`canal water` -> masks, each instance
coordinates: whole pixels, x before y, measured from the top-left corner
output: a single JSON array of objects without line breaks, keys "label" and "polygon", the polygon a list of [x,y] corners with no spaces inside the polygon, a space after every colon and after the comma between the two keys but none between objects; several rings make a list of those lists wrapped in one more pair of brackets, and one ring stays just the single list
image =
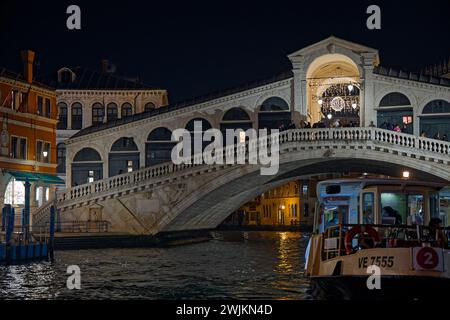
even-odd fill
[{"label": "canal water", "polygon": [[[55,251],[55,263],[41,262],[23,265],[0,266],[0,299],[183,299],[309,299],[309,285],[302,275],[304,268],[304,252],[308,240],[306,235],[292,232],[222,232],[215,234],[215,239],[207,242],[167,248],[105,249],[70,251]],[[81,290],[69,290],[66,285],[68,276],[67,267],[71,265],[78,265],[81,271]]]}]

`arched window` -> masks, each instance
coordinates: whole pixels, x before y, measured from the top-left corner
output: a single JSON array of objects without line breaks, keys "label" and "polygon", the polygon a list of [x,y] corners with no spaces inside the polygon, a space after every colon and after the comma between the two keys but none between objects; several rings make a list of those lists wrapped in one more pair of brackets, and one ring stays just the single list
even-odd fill
[{"label": "arched window", "polygon": [[450,113],[450,103],[444,100],[434,100],[428,103],[427,103],[423,110],[422,114],[427,114],[446,113]]},{"label": "arched window", "polygon": [[420,127],[421,133],[425,133],[426,137],[449,141],[450,133],[450,102],[443,100],[438,99],[430,102],[426,104],[420,117]]},{"label": "arched window", "polygon": [[118,117],[118,109],[117,104],[113,103],[109,103],[107,106],[107,121],[109,121],[116,120]]},{"label": "arched window", "polygon": [[121,112],[121,117],[127,117],[132,115],[133,113],[133,109],[130,103],[125,103],[122,105]]},{"label": "arched window", "polygon": [[155,129],[149,134],[147,138],[146,149],[146,166],[150,166],[165,162],[171,161],[171,152],[176,143],[171,141],[171,131],[164,127],[160,127]]},{"label": "arched window", "polygon": [[65,173],[66,171],[66,145],[63,143],[59,143],[57,146],[57,173]]},{"label": "arched window", "polygon": [[83,114],[82,109],[82,105],[79,103],[77,102],[73,104],[71,108],[71,118],[72,116],[71,123],[71,129],[76,130],[81,129],[82,127],[82,118]]},{"label": "arched window", "polygon": [[399,106],[407,106],[411,105],[410,101],[407,96],[401,93],[397,92],[393,92],[384,96],[380,102],[380,107]]},{"label": "arched window", "polygon": [[102,104],[98,103],[94,103],[94,104],[92,107],[92,125],[95,125],[103,123],[105,114],[104,106]]},{"label": "arched window", "polygon": [[412,134],[413,132],[413,109],[409,100],[408,97],[401,93],[397,92],[394,92],[387,94],[381,99],[379,107],[377,111],[377,123],[379,128],[391,130],[397,125],[401,126],[402,132]]},{"label": "arched window", "polygon": [[67,129],[68,109],[67,104],[63,102],[59,102],[61,103],[58,103],[58,120],[57,129],[61,130],[65,130]]},{"label": "arched window", "polygon": [[[250,117],[246,111],[241,108],[235,107],[228,110],[224,115],[220,124],[220,129],[222,133],[224,139],[223,143],[224,147],[227,143],[226,139],[227,135],[226,133],[227,129],[235,131],[239,129],[245,131],[248,129],[253,127],[253,123],[250,121]],[[235,134],[234,143],[239,142],[237,137]],[[231,141],[227,144],[234,144]]]},{"label": "arched window", "polygon": [[277,97],[270,97],[263,102],[259,110],[258,117],[258,129],[277,129],[282,130],[289,127],[291,124],[291,114],[290,109],[288,103],[284,99]]},{"label": "arched window", "polygon": [[146,103],[144,108],[144,112],[149,112],[155,109],[156,107],[154,103],[150,102],[149,102],[147,103]]},{"label": "arched window", "polygon": [[80,185],[95,181],[103,178],[103,163],[100,155],[97,151],[92,148],[87,147],[79,151],[74,157],[72,164],[72,186]]},{"label": "arched window", "polygon": [[132,137],[122,137],[114,142],[111,148],[109,155],[109,177],[133,171],[139,169],[139,151],[137,146]]},{"label": "arched window", "polygon": [[248,114],[244,109],[236,107],[229,109],[224,115],[222,119],[222,121],[249,121],[250,119],[249,115]]}]

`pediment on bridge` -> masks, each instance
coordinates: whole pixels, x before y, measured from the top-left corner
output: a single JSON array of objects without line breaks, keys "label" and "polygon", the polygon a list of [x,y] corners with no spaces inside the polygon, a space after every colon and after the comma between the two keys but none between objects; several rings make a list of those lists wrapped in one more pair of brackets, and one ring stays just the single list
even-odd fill
[{"label": "pediment on bridge", "polygon": [[359,55],[372,56],[374,60],[375,65],[379,64],[379,59],[378,50],[367,46],[356,43],[333,36],[331,36],[321,41],[317,42],[299,50],[292,53],[287,56],[292,61],[298,61],[304,59],[309,56],[317,56],[317,54],[326,54],[343,53],[347,52]]}]

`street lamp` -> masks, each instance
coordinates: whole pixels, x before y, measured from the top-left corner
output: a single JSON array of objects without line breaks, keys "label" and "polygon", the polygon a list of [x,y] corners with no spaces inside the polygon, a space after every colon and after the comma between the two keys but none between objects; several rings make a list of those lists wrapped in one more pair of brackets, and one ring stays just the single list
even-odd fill
[{"label": "street lamp", "polygon": [[402,177],[405,179],[409,179],[410,177],[410,172],[405,170],[405,171],[402,172]]}]

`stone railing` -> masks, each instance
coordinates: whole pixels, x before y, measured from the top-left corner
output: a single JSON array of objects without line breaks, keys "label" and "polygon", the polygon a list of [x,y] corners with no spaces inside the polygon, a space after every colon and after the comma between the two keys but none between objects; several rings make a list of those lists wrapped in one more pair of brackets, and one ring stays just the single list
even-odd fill
[{"label": "stone railing", "polygon": [[46,203],[40,207],[35,210],[32,214],[32,226],[35,227],[42,227],[47,226],[50,222],[50,209],[52,205],[56,205],[56,200],[53,200]]},{"label": "stone railing", "polygon": [[[339,144],[352,142],[365,144],[370,143],[376,147],[392,149],[413,154],[416,158],[425,157],[446,162],[450,161],[450,143],[382,129],[366,127],[368,128],[340,128],[294,129],[280,132],[279,139],[268,139],[267,145],[269,150],[275,143],[279,143],[280,153],[288,152],[293,143],[305,143],[305,145],[318,144],[329,146],[333,144]],[[192,163],[175,164],[171,162],[144,168],[138,170],[67,189],[64,193],[59,194],[57,198],[58,207],[70,206],[79,201],[102,197],[119,192],[124,192],[131,189],[166,178],[178,172],[183,172],[195,167],[207,167],[203,162],[202,154],[192,156]],[[223,148],[224,157],[246,154],[249,147],[261,146],[261,140],[250,141],[250,145],[228,146]]]}]

